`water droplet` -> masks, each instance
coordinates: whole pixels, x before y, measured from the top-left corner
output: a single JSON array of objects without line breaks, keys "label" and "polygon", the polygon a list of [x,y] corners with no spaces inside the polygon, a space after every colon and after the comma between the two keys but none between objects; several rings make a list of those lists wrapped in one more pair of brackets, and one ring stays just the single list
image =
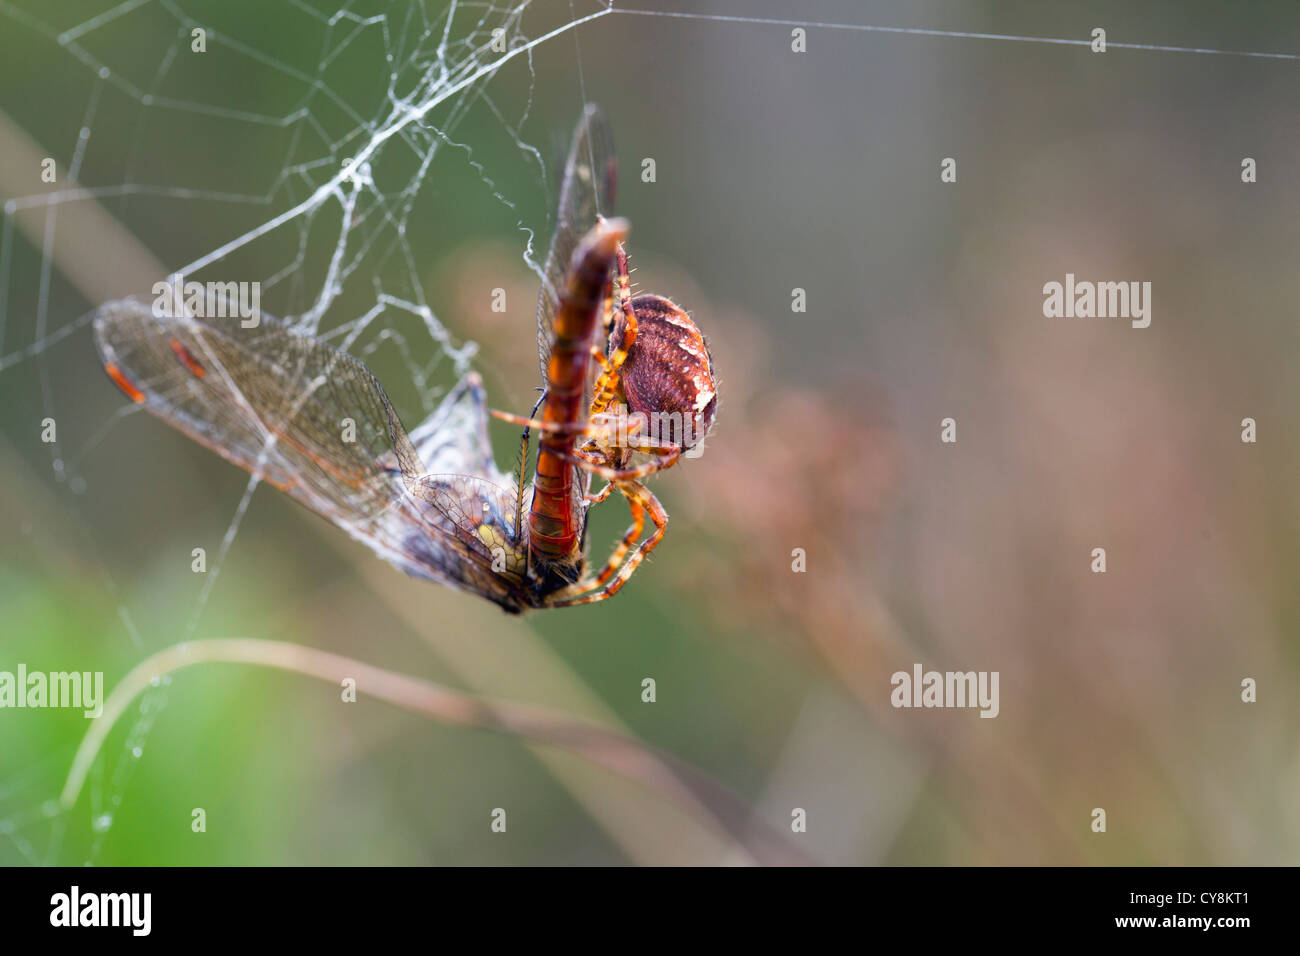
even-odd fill
[{"label": "water droplet", "polygon": [[103,833],[108,831],[111,827],[113,822],[113,814],[105,813],[96,817],[92,822],[92,827],[95,833]]},{"label": "water droplet", "polygon": [[143,752],[140,746],[133,747],[131,752],[133,757],[137,759],[141,757]]},{"label": "water droplet", "polygon": [[150,685],[156,688],[161,685],[161,678],[157,675],[153,675],[150,680]]}]

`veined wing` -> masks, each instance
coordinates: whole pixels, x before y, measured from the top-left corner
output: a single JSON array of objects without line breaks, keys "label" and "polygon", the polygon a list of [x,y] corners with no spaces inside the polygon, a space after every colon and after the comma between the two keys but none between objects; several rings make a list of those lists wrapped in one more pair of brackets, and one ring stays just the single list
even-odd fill
[{"label": "veined wing", "polygon": [[478,532],[484,518],[450,506],[458,495],[468,502],[494,501],[508,512],[514,494],[481,474],[429,476],[379,382],[359,360],[320,341],[297,333],[266,315],[255,328],[243,328],[238,318],[159,317],[143,302],[128,300],[103,305],[94,321],[96,343],[107,373],[129,397],[185,434],[286,493],[366,544],[403,570],[471,590],[504,605],[512,604],[513,581],[492,571],[493,552]]},{"label": "veined wing", "polygon": [[572,256],[580,240],[595,225],[598,215],[612,216],[616,182],[616,159],[611,131],[602,111],[596,105],[588,105],[577,126],[563,175],[555,228],[544,268],[545,276],[539,296],[537,314],[539,359],[543,382],[554,339],[552,321]]},{"label": "veined wing", "polygon": [[493,459],[488,429],[489,414],[482,380],[478,373],[470,372],[449,392],[425,421],[411,431],[409,436],[419,459],[431,474],[467,474],[481,476],[506,487],[513,481],[499,472]]}]

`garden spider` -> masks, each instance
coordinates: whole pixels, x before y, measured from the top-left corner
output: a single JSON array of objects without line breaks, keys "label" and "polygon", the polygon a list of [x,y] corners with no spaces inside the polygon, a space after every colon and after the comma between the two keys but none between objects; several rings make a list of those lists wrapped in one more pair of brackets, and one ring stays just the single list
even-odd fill
[{"label": "garden spider", "polygon": [[[712,427],[717,405],[716,386],[707,342],[687,314],[665,297],[648,294],[631,296],[627,254],[619,241],[616,257],[616,275],[606,282],[604,301],[605,350],[593,344],[589,350],[600,371],[593,388],[588,420],[576,433],[576,445],[562,457],[607,483],[597,494],[584,493],[583,508],[602,502],[617,488],[629,505],[632,522],[601,571],[574,584],[553,599],[552,606],[570,606],[603,600],[616,594],[666,534],[667,512],[641,479],[673,466],[683,453],[699,445]],[[572,427],[492,411],[495,418],[525,426],[524,445],[527,449],[528,429],[536,428],[543,433],[575,435]],[[655,529],[641,541],[647,515]],[[634,455],[648,456],[636,464]]]}]

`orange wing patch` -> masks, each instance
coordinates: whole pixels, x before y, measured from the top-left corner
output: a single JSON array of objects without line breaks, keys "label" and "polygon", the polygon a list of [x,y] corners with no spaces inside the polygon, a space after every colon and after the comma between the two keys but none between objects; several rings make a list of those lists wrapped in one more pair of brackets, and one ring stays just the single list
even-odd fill
[{"label": "orange wing patch", "polygon": [[120,370],[115,364],[109,363],[105,365],[105,371],[112,380],[127,397],[137,404],[145,402],[145,396]]},{"label": "orange wing patch", "polygon": [[197,361],[189,350],[178,340],[174,338],[170,340],[170,346],[175,354],[191,373],[200,378],[206,376],[206,369]]}]

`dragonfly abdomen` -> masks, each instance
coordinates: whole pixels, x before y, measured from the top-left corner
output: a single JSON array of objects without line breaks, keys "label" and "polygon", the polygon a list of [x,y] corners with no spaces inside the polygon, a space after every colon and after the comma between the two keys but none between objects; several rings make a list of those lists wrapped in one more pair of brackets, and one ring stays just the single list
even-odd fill
[{"label": "dragonfly abdomen", "polygon": [[582,509],[571,457],[576,434],[586,420],[586,390],[591,361],[590,350],[600,321],[606,283],[616,257],[619,243],[627,236],[627,223],[623,220],[600,221],[580,242],[573,255],[554,318],[554,340],[547,368],[546,396],[541,417],[545,425],[540,438],[532,504],[529,517],[529,546],[534,560],[543,564],[580,559]]}]

